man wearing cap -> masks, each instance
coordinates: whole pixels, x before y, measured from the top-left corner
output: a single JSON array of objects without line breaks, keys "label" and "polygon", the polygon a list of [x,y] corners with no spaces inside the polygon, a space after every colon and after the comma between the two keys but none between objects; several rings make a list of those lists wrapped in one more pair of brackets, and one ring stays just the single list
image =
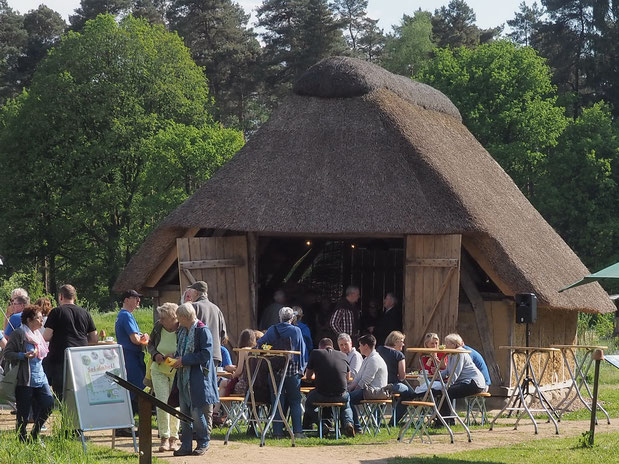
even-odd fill
[{"label": "man wearing cap", "polygon": [[[300,387],[301,377],[305,369],[306,363],[303,356],[295,354],[290,361],[286,372],[280,399],[282,410],[286,413],[287,408],[290,408],[290,414],[292,419],[293,431],[296,438],[303,438],[301,396]],[[294,316],[294,310],[289,307],[282,307],[279,313],[280,323],[272,326],[268,329],[264,336],[257,340],[257,345],[261,346],[264,344],[273,345],[284,339],[290,339],[290,350],[305,353],[305,345],[301,329],[292,324]],[[273,437],[283,437],[283,425],[278,408],[275,418],[277,422],[273,422]]]},{"label": "man wearing cap", "polygon": [[136,320],[132,313],[139,307],[141,294],[134,290],[128,290],[122,296],[122,307],[117,316],[115,324],[115,331],[118,343],[122,346],[123,350],[127,375],[127,380],[142,389],[144,388],[143,380],[146,373],[143,348],[148,341],[148,334],[142,334]]},{"label": "man wearing cap", "polygon": [[85,346],[97,343],[98,336],[94,322],[91,316],[86,310],[75,304],[76,290],[72,285],[66,284],[59,289],[58,298],[59,305],[50,312],[46,322],[43,336],[45,340],[50,342],[48,354],[44,361],[44,368],[50,385],[60,400],[62,400],[64,379],[64,356],[66,348],[71,347]]},{"label": "man wearing cap", "polygon": [[208,298],[208,286],[206,282],[202,281],[197,281],[188,287],[187,294],[190,298],[195,309],[197,318],[203,322],[209,329],[213,336],[213,358],[216,366],[220,365],[222,360],[221,351],[221,341],[225,339],[227,335],[226,329],[226,325],[223,314],[218,306],[211,302]]}]

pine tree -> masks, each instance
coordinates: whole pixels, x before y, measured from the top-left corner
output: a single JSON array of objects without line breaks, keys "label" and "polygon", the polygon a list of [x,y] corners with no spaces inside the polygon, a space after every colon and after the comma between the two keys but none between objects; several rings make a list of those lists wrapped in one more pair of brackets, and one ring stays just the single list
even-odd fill
[{"label": "pine tree", "polygon": [[495,28],[482,30],[475,25],[476,16],[472,8],[463,0],[451,0],[448,5],[436,10],[432,19],[433,31],[434,39],[439,47],[450,47],[454,48],[462,46],[469,47],[474,47],[480,44],[489,42],[497,37],[502,30],[502,26]]},{"label": "pine tree", "polygon": [[343,53],[347,49],[341,30],[341,24],[337,21],[326,0],[264,0],[261,6],[257,9],[258,25],[266,30],[262,35],[265,44],[264,53],[264,78],[269,86],[274,89],[274,95],[276,99],[285,93],[297,77],[313,64],[326,57]]},{"label": "pine tree", "polygon": [[368,0],[334,0],[333,7],[346,31],[346,38],[350,48],[354,55],[358,50],[359,46],[358,41],[364,30],[368,25],[366,14],[366,10],[368,5]]},{"label": "pine tree", "polygon": [[165,24],[165,20],[168,0],[135,0],[134,5],[131,11],[133,16],[138,18],[142,18],[146,20],[151,24]]},{"label": "pine tree", "polygon": [[214,115],[219,120],[243,130],[252,130],[261,117],[255,114],[256,93],[259,86],[258,61],[261,53],[260,46],[252,29],[246,27],[250,16],[237,4],[229,0],[173,0],[168,7],[167,17],[170,29],[176,31],[183,39],[197,64],[203,67],[208,80],[211,93],[215,99]]},{"label": "pine tree", "polygon": [[87,21],[95,18],[100,14],[110,14],[113,16],[118,16],[123,14],[129,12],[132,6],[133,2],[132,0],[81,0],[79,8],[75,10],[75,14],[69,17],[71,28],[78,31],[82,29]]},{"label": "pine tree", "polygon": [[0,104],[3,104],[6,99],[15,95],[22,89],[16,77],[19,59],[27,45],[28,35],[23,26],[23,17],[9,7],[6,0],[0,0]]},{"label": "pine tree", "polygon": [[377,63],[381,62],[386,40],[383,30],[378,27],[378,20],[374,20],[366,16],[362,21],[360,32],[358,38],[358,49],[364,59],[370,62]]},{"label": "pine tree", "polygon": [[544,13],[543,9],[539,7],[535,1],[529,8],[524,1],[519,6],[519,11],[515,12],[514,19],[506,21],[512,31],[506,35],[517,44],[526,46],[531,45],[531,38],[535,33],[540,24],[541,19]]}]

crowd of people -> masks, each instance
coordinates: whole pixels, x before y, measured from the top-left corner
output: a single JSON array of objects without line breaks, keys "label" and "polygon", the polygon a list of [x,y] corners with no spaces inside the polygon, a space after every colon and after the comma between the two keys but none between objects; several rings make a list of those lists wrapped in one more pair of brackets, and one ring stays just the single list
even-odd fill
[{"label": "crowd of people", "polygon": [[[331,335],[319,338],[315,349],[310,326],[303,323],[303,309],[299,306],[286,306],[286,294],[281,290],[276,292],[272,302],[262,313],[258,329],[247,328],[240,333],[237,346],[244,348],[269,346],[300,352],[292,356],[282,380],[281,403],[285,416],[289,415],[295,437],[302,438],[319,421],[315,403],[342,403],[341,429],[347,437],[362,432],[357,406],[365,399],[390,399],[395,393],[400,400],[419,398],[427,392],[424,383],[414,388],[406,381],[405,335],[401,332],[402,314],[392,293],[385,294],[382,313],[372,312],[362,325],[358,304],[360,297],[359,287],[350,286],[327,318]],[[248,388],[247,352],[240,351],[235,365],[226,346],[227,332],[225,319],[219,307],[209,300],[207,283],[199,280],[187,288],[179,303],[166,303],[156,308],[156,322],[150,335],[141,331],[133,313],[139,307],[142,295],[133,289],[123,293],[115,327],[117,341],[122,346],[128,380],[140,388],[151,387],[156,397],[193,418],[193,424],[179,421],[161,410],[156,410],[160,441],[159,451],[173,451],[175,456],[202,455],[208,450],[212,427],[225,422],[225,414],[218,404],[220,396],[245,395]],[[75,288],[65,284],[59,291],[59,305],[52,310],[49,300],[30,305],[27,292],[17,288],[11,295],[11,302],[6,315],[4,337],[0,334],[0,345],[3,349],[5,370],[16,363],[19,367],[16,395],[17,429],[22,440],[27,440],[26,425],[30,415],[34,424],[29,437],[36,439],[53,407],[52,390],[62,401],[64,348],[97,343],[98,335],[92,318],[87,311],[75,304]],[[449,378],[448,393],[453,400],[486,390],[490,382],[487,368],[481,356],[465,344],[458,334],[450,334],[445,337],[446,348],[466,350],[461,356],[426,357],[421,359],[422,368],[431,376],[438,367],[443,378]],[[271,434],[278,439],[284,437],[284,421],[278,409]],[[426,348],[437,348],[440,341],[437,334],[428,333],[423,341]],[[307,395],[303,413],[301,387],[304,382],[316,387]],[[394,401],[394,415],[400,419],[404,416],[405,408]],[[442,382],[432,387],[435,397],[441,397]],[[218,379],[217,370],[229,371],[229,379]],[[118,435],[132,435],[132,430],[116,430]],[[328,429],[333,425],[327,413],[324,426]],[[146,365],[145,350],[150,354]]]}]

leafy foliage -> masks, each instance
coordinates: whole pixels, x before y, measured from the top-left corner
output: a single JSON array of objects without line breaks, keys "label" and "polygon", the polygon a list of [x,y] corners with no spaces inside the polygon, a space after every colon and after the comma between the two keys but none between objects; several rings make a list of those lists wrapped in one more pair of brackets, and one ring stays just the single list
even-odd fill
[{"label": "leafy foliage", "polygon": [[30,180],[28,189],[0,187],[7,208],[3,209],[2,218],[7,227],[1,233],[0,242],[5,250],[12,243],[9,262],[43,260],[53,282],[68,278],[94,299],[104,298],[119,271],[149,229],[182,199],[173,188],[170,196],[164,186],[184,183],[186,175],[160,168],[152,149],[166,135],[185,125],[197,131],[200,147],[193,150],[194,163],[209,167],[198,171],[194,175],[210,174],[242,144],[242,135],[233,131],[222,131],[209,116],[211,101],[204,75],[193,62],[179,38],[160,27],[152,27],[144,21],[129,17],[117,24],[111,16],[101,16],[85,25],[83,33],[69,33],[42,64],[35,75],[31,89],[4,107],[0,148],[0,166],[5,172],[17,171]]},{"label": "leafy foliage", "polygon": [[418,10],[411,16],[404,15],[399,26],[394,26],[393,33],[387,37],[382,65],[391,72],[403,75],[410,76],[417,72],[430,57],[431,53],[436,47],[432,39],[432,18],[429,12]]},{"label": "leafy foliage", "polygon": [[508,173],[525,194],[533,197],[533,187],[539,182],[537,166],[545,157],[549,148],[555,145],[567,123],[562,108],[556,105],[556,96],[550,80],[550,71],[533,49],[526,47],[517,47],[508,41],[497,41],[471,49],[463,47],[455,49],[440,49],[435,52],[435,56],[416,77],[444,92],[460,110],[464,123]]}]

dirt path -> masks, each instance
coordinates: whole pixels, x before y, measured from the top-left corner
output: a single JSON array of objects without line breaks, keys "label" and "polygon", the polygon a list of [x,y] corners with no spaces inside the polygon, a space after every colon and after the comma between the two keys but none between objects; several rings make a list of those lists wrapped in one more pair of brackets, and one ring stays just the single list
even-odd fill
[{"label": "dirt path", "polygon": [[[456,434],[454,443],[450,444],[448,434],[433,436],[433,444],[422,444],[417,440],[410,444],[397,442],[395,434],[393,439],[377,444],[316,446],[312,447],[280,447],[266,446],[262,448],[255,444],[234,442],[224,445],[222,440],[213,440],[209,450],[204,457],[173,457],[171,452],[163,453],[154,453],[154,455],[171,463],[204,463],[205,459],[211,462],[232,463],[271,464],[277,463],[304,464],[327,464],[333,462],[340,464],[386,464],[389,459],[397,456],[430,455],[502,446],[545,438],[561,438],[580,435],[589,428],[589,421],[569,421],[560,424],[560,435],[555,435],[553,425],[544,423],[539,425],[539,434],[535,435],[533,425],[520,425],[516,431],[511,427],[499,427],[491,431],[485,429],[472,432],[472,443],[467,442],[465,433]],[[601,424],[596,428],[596,433],[614,432],[619,434],[619,420],[615,419],[611,425]],[[122,440],[122,447],[131,445],[127,440]],[[505,420],[506,424],[513,424],[513,420]],[[93,442],[99,442],[98,438],[93,438]],[[153,443],[158,443],[155,435]]]},{"label": "dirt path", "polygon": [[[202,457],[173,457],[171,452],[152,454],[171,463],[182,464],[205,463],[203,462],[267,464],[281,463],[290,464],[327,464],[333,462],[340,464],[386,464],[389,459],[397,456],[430,455],[502,446],[546,438],[562,438],[580,435],[589,428],[589,421],[567,421],[559,424],[560,435],[555,435],[553,424],[539,423],[539,434],[535,436],[532,424],[526,423],[515,430],[511,427],[497,427],[492,432],[487,429],[472,431],[472,442],[468,443],[465,433],[455,434],[455,442],[450,444],[448,435],[433,435],[433,444],[421,444],[417,439],[411,444],[397,442],[395,432],[391,440],[374,444],[348,445],[344,438],[341,445],[303,447],[282,447],[266,446],[262,448],[255,444],[234,442],[224,445],[222,439],[214,439],[207,454]],[[111,431],[87,432],[89,442],[103,446],[111,446]],[[7,410],[1,410],[0,415],[0,429],[14,428],[14,416],[9,414]],[[619,420],[615,418],[610,426],[603,422],[596,429],[596,433],[619,432]],[[132,452],[132,439],[116,438],[117,448]],[[159,442],[156,436],[156,431],[153,431],[153,446],[155,450]],[[499,423],[514,424],[512,419],[503,419]]]}]

